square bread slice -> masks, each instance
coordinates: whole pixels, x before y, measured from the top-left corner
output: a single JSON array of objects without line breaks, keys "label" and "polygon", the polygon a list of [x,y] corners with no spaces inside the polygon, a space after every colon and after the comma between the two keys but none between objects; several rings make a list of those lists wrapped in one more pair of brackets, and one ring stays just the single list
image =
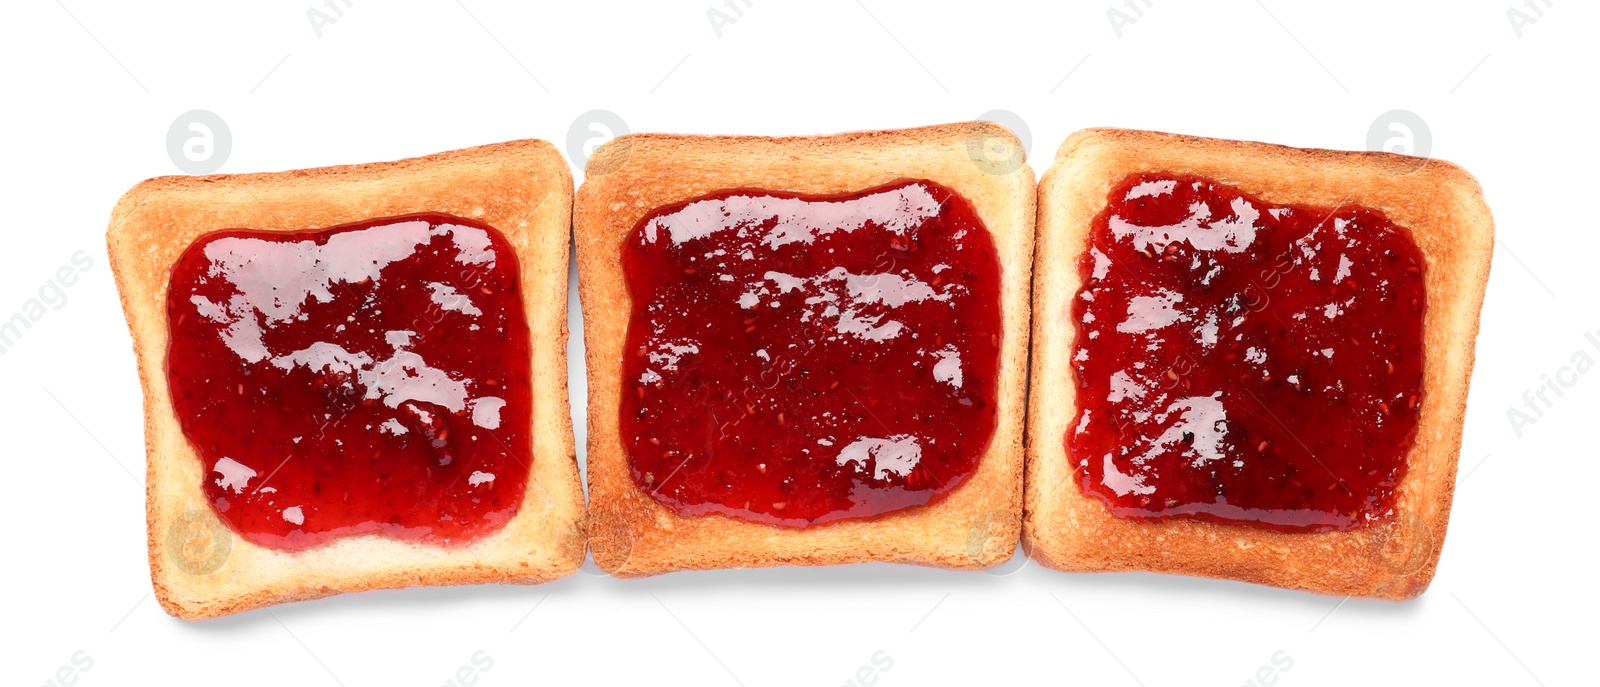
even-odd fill
[{"label": "square bread slice", "polygon": [[[1014,134],[997,124],[975,122],[902,130],[786,138],[734,136],[629,135],[607,143],[589,160],[587,177],[579,189],[574,220],[589,376],[588,457],[590,547],[600,568],[618,577],[637,577],[678,570],[885,561],[970,569],[990,567],[1009,559],[1016,547],[1020,529],[1022,448],[1035,180]],[[936,502],[866,519],[833,521],[797,528],[769,525],[715,514],[691,517],[676,514],[636,485],[618,429],[624,342],[633,308],[621,264],[622,246],[641,219],[658,208],[723,190],[745,189],[806,194],[836,194],[862,191],[907,178],[927,179],[956,191],[972,204],[996,243],[1001,270],[1002,341],[997,386],[998,417],[994,435],[970,478]]]},{"label": "square bread slice", "polygon": [[[110,259],[133,340],[144,393],[149,557],[155,593],[166,612],[189,620],[224,615],[271,604],[376,588],[495,582],[534,583],[556,579],[577,569],[583,558],[581,482],[576,467],[566,383],[566,293],[572,178],[563,158],[548,142],[527,139],[398,161],[272,173],[150,179],[129,190],[114,208],[107,236]],[[200,486],[207,474],[175,415],[165,368],[169,339],[166,305],[170,270],[182,252],[204,233],[227,228],[298,231],[421,212],[438,212],[483,222],[500,230],[517,252],[532,356],[532,465],[520,507],[505,528],[468,544],[446,548],[369,535],[342,538],[295,554],[260,546],[237,535],[218,519]]]},{"label": "square bread slice", "polygon": [[[1030,400],[1024,548],[1047,567],[1068,571],[1151,571],[1232,579],[1331,594],[1406,600],[1423,592],[1433,577],[1444,540],[1453,491],[1476,334],[1493,244],[1492,220],[1475,179],[1451,163],[1383,153],[1325,151],[1128,130],[1095,129],[1078,132],[1063,143],[1039,187],[1038,246],[1035,265],[1034,350]],[[1110,190],[1129,174],[1148,172],[1190,174],[1208,178],[1270,203],[1334,208],[1351,204],[1375,209],[1410,231],[1425,260],[1423,407],[1397,495],[1396,515],[1363,528],[1315,533],[1289,533],[1182,519],[1140,521],[1113,516],[1101,500],[1084,494],[1066,454],[1065,437],[1077,409],[1070,357],[1077,330],[1071,316],[1071,302],[1082,286],[1077,266],[1095,215],[1107,207]]]}]

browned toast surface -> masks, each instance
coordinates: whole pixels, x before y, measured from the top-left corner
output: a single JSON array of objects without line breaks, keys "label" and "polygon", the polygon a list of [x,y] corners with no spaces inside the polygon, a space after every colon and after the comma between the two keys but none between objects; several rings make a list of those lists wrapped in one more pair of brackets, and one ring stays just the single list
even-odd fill
[{"label": "browned toast surface", "polygon": [[[579,190],[574,219],[589,375],[588,454],[590,545],[601,568],[627,578],[685,569],[889,561],[962,568],[983,568],[1003,562],[1014,551],[1020,524],[1023,407],[1028,338],[1028,275],[1031,268],[1034,176],[1020,157],[1021,144],[1002,126],[978,122],[911,129],[792,138],[632,135],[609,142],[588,162],[589,175]],[[838,194],[877,187],[903,178],[928,179],[952,189],[969,201],[992,234],[1001,259],[1004,338],[998,383],[999,413],[995,434],[972,477],[937,502],[868,520],[838,521],[795,530],[719,516],[678,516],[635,485],[618,429],[623,346],[632,307],[620,261],[622,244],[642,218],[657,208],[727,189],[751,189],[808,194]],[[989,142],[1017,151],[1018,158],[997,161],[973,154]]]},{"label": "browned toast surface", "polygon": [[[1071,136],[1040,183],[1034,280],[1034,335],[1029,422],[1024,547],[1045,566],[1072,571],[1144,570],[1234,579],[1325,593],[1404,599],[1421,594],[1433,577],[1445,535],[1452,497],[1476,333],[1493,244],[1493,224],[1476,180],[1454,164],[1389,154],[1312,150],[1139,131],[1091,128]],[[1102,502],[1083,493],[1066,455],[1065,435],[1077,407],[1069,359],[1076,333],[1069,303],[1082,286],[1076,262],[1085,249],[1093,217],[1106,207],[1109,191],[1128,175],[1145,172],[1192,174],[1217,181],[1270,203],[1337,207],[1353,204],[1381,211],[1394,223],[1407,228],[1424,255],[1427,304],[1424,325],[1423,409],[1397,494],[1396,516],[1368,528],[1341,532],[1289,533],[1179,519],[1146,523],[1112,516]]]},{"label": "browned toast surface", "polygon": [[[271,604],[376,588],[490,582],[541,582],[569,574],[583,561],[582,492],[576,467],[566,385],[566,281],[572,181],[565,162],[550,144],[528,139],[392,162],[257,174],[154,178],[136,185],[115,206],[107,236],[109,254],[132,337],[144,393],[149,554],[156,596],[168,613],[185,618],[213,617]],[[370,535],[346,538],[296,554],[260,547],[232,533],[214,514],[201,489],[205,473],[174,412],[166,377],[168,274],[180,254],[201,235],[220,229],[298,231],[421,212],[441,212],[486,223],[502,232],[517,252],[530,337],[533,456],[528,485],[516,516],[502,530],[466,545],[446,549]]]}]

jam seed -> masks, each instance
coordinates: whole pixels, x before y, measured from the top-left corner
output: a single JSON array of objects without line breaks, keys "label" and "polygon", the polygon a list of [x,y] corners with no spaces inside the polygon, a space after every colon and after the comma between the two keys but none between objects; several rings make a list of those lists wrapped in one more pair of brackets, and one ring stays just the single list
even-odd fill
[{"label": "jam seed", "polygon": [[772,503],[772,508],[777,511],[781,511],[785,509],[787,504],[781,501]]},{"label": "jam seed", "polygon": [[1258,444],[1257,449],[1258,452],[1265,452],[1270,445],[1270,441],[1263,441]]},{"label": "jam seed", "polygon": [[1179,378],[1177,374],[1172,370],[1170,369],[1165,372],[1168,379],[1175,381]]},{"label": "jam seed", "polygon": [[1385,402],[1379,401],[1377,405],[1382,414],[1387,415],[1390,413],[1388,405]]},{"label": "jam seed", "polygon": [[1393,374],[1394,370],[1394,366],[1392,362],[1386,360],[1386,370],[1388,374]]}]

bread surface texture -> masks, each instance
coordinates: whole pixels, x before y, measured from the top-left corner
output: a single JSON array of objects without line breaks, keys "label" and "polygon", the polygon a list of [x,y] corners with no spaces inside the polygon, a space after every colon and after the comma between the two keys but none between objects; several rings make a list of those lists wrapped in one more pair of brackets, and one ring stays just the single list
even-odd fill
[{"label": "bread surface texture", "polygon": [[[1062,571],[1151,571],[1238,580],[1323,593],[1403,600],[1422,594],[1434,575],[1444,540],[1452,500],[1474,346],[1493,244],[1493,222],[1475,178],[1451,163],[1383,153],[1326,151],[1129,130],[1092,129],[1078,132],[1063,143],[1040,184],[1034,278],[1034,343],[1029,411],[1024,547],[1042,564]],[[1082,286],[1076,262],[1086,249],[1094,217],[1107,206],[1109,192],[1128,175],[1147,172],[1187,174],[1210,179],[1270,203],[1333,208],[1352,205],[1378,210],[1409,232],[1426,260],[1422,408],[1392,517],[1361,529],[1315,533],[1284,533],[1251,526],[1215,524],[1179,518],[1140,522],[1113,516],[1101,501],[1084,493],[1066,454],[1065,435],[1078,409],[1070,357],[1077,331],[1070,304]]]},{"label": "bread surface texture", "polygon": [[[884,561],[970,569],[992,567],[1010,558],[1020,537],[1022,448],[1034,210],[1034,175],[1022,157],[1022,146],[1011,132],[993,123],[974,122],[913,129],[788,138],[641,134],[615,139],[595,152],[577,196],[574,221],[589,375],[588,458],[590,547],[599,566],[615,576],[636,577],[678,570]],[[993,437],[970,478],[933,503],[860,520],[842,520],[796,529],[715,515],[688,517],[676,514],[636,485],[619,431],[622,351],[633,307],[621,263],[622,247],[641,219],[658,208],[731,188],[813,195],[859,192],[903,179],[926,179],[948,187],[969,201],[995,240],[1001,267],[1002,342],[997,383],[998,418]]]},{"label": "bread surface texture", "polygon": [[[550,143],[526,139],[397,161],[271,173],[151,178],[128,191],[114,208],[107,236],[110,259],[134,345],[143,389],[147,462],[147,519],[150,567],[156,597],[169,614],[188,619],[215,617],[278,603],[379,588],[496,582],[537,583],[567,575],[583,562],[582,492],[576,465],[566,385],[566,282],[573,177],[561,156]],[[165,368],[169,339],[166,308],[170,269],[185,249],[204,234],[221,229],[304,231],[421,212],[440,212],[485,223],[499,230],[514,249],[520,265],[521,293],[530,335],[532,464],[520,508],[503,529],[462,545],[439,547],[371,535],[345,537],[295,554],[255,545],[220,523],[201,487],[207,474],[175,415]]]}]

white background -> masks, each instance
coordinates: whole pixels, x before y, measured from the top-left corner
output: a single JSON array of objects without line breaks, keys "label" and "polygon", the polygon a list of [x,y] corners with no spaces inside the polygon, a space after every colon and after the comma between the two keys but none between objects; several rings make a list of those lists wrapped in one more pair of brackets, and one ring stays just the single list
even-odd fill
[{"label": "white background", "polygon": [[[1159,2],[1139,15],[1107,0],[1051,9],[995,0],[968,7],[902,0],[756,1],[739,16],[712,0],[524,6],[487,0],[358,1],[317,35],[307,16],[312,1],[165,3],[26,0],[9,4],[0,37],[0,93],[4,93],[0,164],[6,244],[0,251],[0,319],[16,314],[78,250],[92,259],[60,308],[51,309],[0,357],[5,557],[0,670],[7,684],[45,685],[82,650],[77,685],[164,684],[447,685],[479,650],[494,661],[475,684],[843,685],[880,650],[893,661],[878,686],[1032,681],[1097,685],[1248,685],[1280,650],[1293,664],[1270,678],[1280,685],[1379,683],[1554,685],[1592,681],[1596,443],[1600,374],[1560,370],[1577,356],[1600,357],[1583,334],[1600,329],[1596,286],[1595,6],[1562,0],[1537,15],[1519,0],[1419,3]],[[633,131],[804,134],[961,121],[998,108],[1019,114],[1031,132],[1033,168],[1042,174],[1064,136],[1084,126],[1111,125],[1330,148],[1363,149],[1374,118],[1397,107],[1420,114],[1432,133],[1432,154],[1462,164],[1481,180],[1498,225],[1452,521],[1438,575],[1427,594],[1406,604],[1325,597],[1234,583],[1143,574],[1065,575],[1029,565],[1005,576],[882,565],[693,573],[624,582],[584,572],[551,584],[382,591],[283,606],[199,624],[168,618],[150,596],[145,537],[140,391],[103,244],[108,212],[123,191],[145,177],[177,172],[164,140],[174,118],[197,107],[220,114],[233,132],[226,173],[393,159],[515,138],[544,137],[562,148],[577,115],[596,108],[618,113]],[[1506,415],[1523,393],[1558,375],[1571,386],[1518,435]],[[575,333],[570,349],[581,447],[582,342]],[[735,18],[716,34],[706,12],[715,7]],[[1117,33],[1106,13],[1115,7],[1135,18]],[[1506,12],[1516,7],[1535,20],[1515,30]]]}]

